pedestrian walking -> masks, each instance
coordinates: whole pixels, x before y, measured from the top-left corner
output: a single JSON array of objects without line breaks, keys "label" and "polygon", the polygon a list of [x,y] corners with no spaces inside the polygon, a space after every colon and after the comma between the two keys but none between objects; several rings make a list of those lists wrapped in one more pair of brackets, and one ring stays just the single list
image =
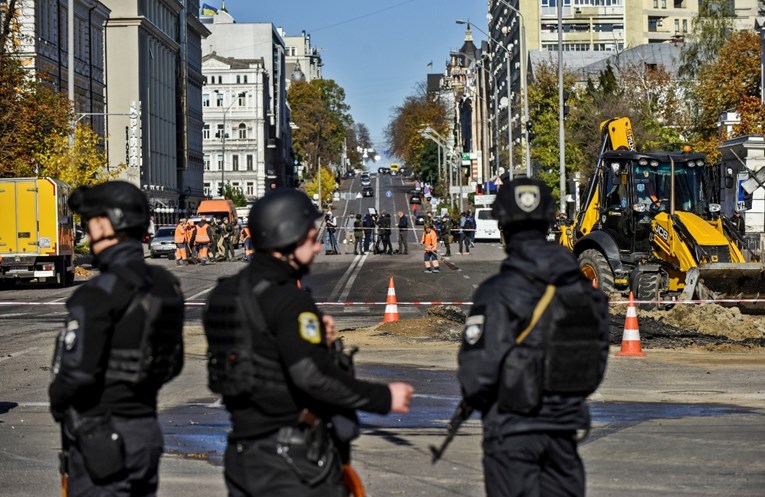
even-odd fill
[{"label": "pedestrian walking", "polygon": [[233,245],[235,229],[233,225],[229,223],[228,218],[224,218],[222,226],[220,227],[222,244],[223,259],[227,261],[234,261],[234,249]]},{"label": "pedestrian walking", "polygon": [[176,245],[175,259],[177,265],[183,265],[188,264],[188,256],[186,248],[186,232],[187,222],[186,218],[181,218],[179,221],[174,233],[174,242]]},{"label": "pedestrian walking", "polygon": [[192,242],[201,264],[206,265],[210,263],[214,263],[214,259],[209,259],[209,248],[213,237],[211,227],[207,222],[206,217],[202,216],[193,232]]},{"label": "pedestrian walking", "polygon": [[398,213],[399,220],[398,221],[398,253],[404,255],[408,254],[408,246],[407,241],[409,224],[407,218],[401,210]]},{"label": "pedestrian walking", "polygon": [[476,225],[475,217],[472,210],[468,209],[466,213],[465,226],[465,230],[467,233],[467,240],[469,247],[475,247]]},{"label": "pedestrian walking", "polygon": [[354,252],[355,255],[362,255],[365,253],[364,248],[364,231],[362,218],[361,214],[356,214],[353,226]]},{"label": "pedestrian walking", "polygon": [[450,243],[451,243],[453,224],[450,217],[446,214],[442,217],[441,226],[441,232],[440,234],[444,244],[445,250],[445,257],[451,257]]},{"label": "pedestrian walking", "polygon": [[467,212],[463,211],[459,222],[459,234],[458,239],[459,255],[469,255],[470,251],[470,246],[468,236],[468,228],[466,228],[467,220]]},{"label": "pedestrian walking", "polygon": [[142,243],[149,224],[149,207],[145,195],[130,182],[110,181],[90,188],[82,187],[74,190],[68,200],[69,207],[80,216],[87,227],[94,267],[99,269],[98,275],[80,285],[66,302],[67,316],[65,325],[56,342],[52,368],[53,378],[49,388],[50,409],[54,419],[62,425],[62,449],[60,467],[62,474],[62,493],[73,497],[86,496],[146,497],[155,495],[158,487],[158,466],[163,447],[163,440],[156,410],[158,390],[181,371],[183,363],[183,340],[184,299],[177,279],[164,268],[145,264]]},{"label": "pedestrian walking", "polygon": [[386,384],[358,380],[353,375],[346,356],[340,353],[340,341],[335,341],[334,320],[320,311],[310,293],[298,284],[322,248],[315,222],[322,216],[305,194],[296,190],[280,189],[269,193],[254,202],[248,220],[256,253],[251,264],[234,276],[221,280],[209,295],[203,318],[209,351],[208,368],[210,389],[223,396],[223,402],[230,414],[232,425],[224,458],[225,482],[230,496],[264,496],[275,497],[348,495],[342,483],[342,466],[350,461],[350,441],[358,434],[357,409],[377,413],[406,413],[413,391],[409,384],[397,382]]},{"label": "pedestrian walking", "polygon": [[436,234],[431,225],[425,225],[424,232],[421,242],[424,249],[424,255],[425,273],[437,273],[440,271],[438,257],[438,240]]},{"label": "pedestrian walking", "polygon": [[458,377],[466,406],[481,412],[483,424],[483,462],[486,493],[490,497],[529,496],[585,496],[585,477],[583,464],[577,452],[577,431],[584,433],[590,428],[590,417],[585,398],[596,389],[603,377],[609,350],[609,318],[607,298],[583,277],[575,256],[564,247],[546,240],[547,229],[554,219],[555,203],[544,182],[527,178],[518,178],[502,186],[493,205],[493,213],[507,239],[507,256],[499,273],[481,284],[474,295],[474,304],[466,321],[459,353]]}]

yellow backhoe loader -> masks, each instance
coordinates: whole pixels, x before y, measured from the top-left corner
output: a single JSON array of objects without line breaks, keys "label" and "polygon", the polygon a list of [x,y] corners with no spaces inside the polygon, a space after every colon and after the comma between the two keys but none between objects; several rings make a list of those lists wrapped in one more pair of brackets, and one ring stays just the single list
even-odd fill
[{"label": "yellow backhoe loader", "polygon": [[712,202],[719,195],[719,185],[703,154],[688,152],[636,152],[629,118],[617,118],[601,123],[603,141],[597,164],[573,223],[562,228],[560,243],[572,250],[577,256],[584,274],[606,292],[633,291],[638,300],[655,302],[641,306],[645,308],[659,308],[658,301],[712,299],[723,305],[736,306],[747,312],[765,312],[765,305],[740,300],[765,298],[765,267],[754,253],[747,262],[738,245],[745,246],[729,220],[721,215],[719,203]]}]

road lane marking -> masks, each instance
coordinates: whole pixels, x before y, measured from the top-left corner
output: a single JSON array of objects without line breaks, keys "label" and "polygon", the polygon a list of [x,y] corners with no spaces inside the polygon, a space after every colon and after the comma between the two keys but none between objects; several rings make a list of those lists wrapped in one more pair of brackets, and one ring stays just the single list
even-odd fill
[{"label": "road lane marking", "polygon": [[209,292],[216,287],[211,287],[187,298],[186,300],[187,302],[191,300],[193,300]]},{"label": "road lane marking", "polygon": [[344,301],[348,296],[357,276],[360,274],[360,270],[367,258],[368,254],[364,253],[366,254],[357,257],[359,261],[355,269],[352,273],[347,282],[339,298],[340,301]]},{"label": "road lane marking", "polygon": [[0,318],[4,318],[15,317],[24,316],[29,314],[31,313],[10,313],[8,314],[4,314],[0,315]]},{"label": "road lane marking", "polygon": [[360,259],[361,256],[356,255],[349,266],[343,274],[338,280],[336,284],[333,288],[329,296],[330,300],[334,299],[336,295],[338,295],[342,288],[344,283],[349,276]]}]

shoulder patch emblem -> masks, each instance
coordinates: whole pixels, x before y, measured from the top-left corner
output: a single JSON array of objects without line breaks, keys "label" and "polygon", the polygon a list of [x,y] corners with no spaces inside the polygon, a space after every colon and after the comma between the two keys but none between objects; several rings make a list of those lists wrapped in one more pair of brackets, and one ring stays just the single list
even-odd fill
[{"label": "shoulder patch emblem", "polygon": [[302,339],[312,344],[319,344],[321,340],[320,322],[318,317],[315,313],[309,312],[303,312],[298,317],[299,332]]},{"label": "shoulder patch emblem", "polygon": [[79,329],[79,322],[76,320],[72,320],[67,322],[63,337],[63,343],[65,350],[69,351],[73,349],[76,343],[77,336],[77,332]]},{"label": "shoulder patch emblem", "polygon": [[465,341],[471,346],[476,344],[481,337],[483,332],[484,316],[482,315],[475,315],[467,317],[463,333]]},{"label": "shoulder patch emblem", "polygon": [[518,207],[525,212],[529,213],[535,210],[539,205],[541,197],[541,193],[539,187],[536,185],[518,185],[515,190],[515,200]]}]

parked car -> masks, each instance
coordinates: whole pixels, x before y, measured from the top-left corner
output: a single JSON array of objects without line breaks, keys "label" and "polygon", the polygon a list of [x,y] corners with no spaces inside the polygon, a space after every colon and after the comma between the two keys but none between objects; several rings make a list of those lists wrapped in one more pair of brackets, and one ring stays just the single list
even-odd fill
[{"label": "parked car", "polygon": [[156,258],[166,256],[170,259],[174,259],[176,247],[174,239],[175,230],[174,226],[159,227],[150,243],[150,254],[152,258]]},{"label": "parked car", "polygon": [[362,190],[362,196],[365,197],[373,197],[374,195],[374,191],[372,187],[370,186],[364,186]]},{"label": "parked car", "polygon": [[492,208],[478,208],[475,212],[476,232],[475,239],[494,240],[500,240],[500,233],[497,220],[492,217]]},{"label": "parked car", "polygon": [[424,225],[425,223],[425,215],[424,215],[420,213],[414,213],[415,224],[418,225]]}]

